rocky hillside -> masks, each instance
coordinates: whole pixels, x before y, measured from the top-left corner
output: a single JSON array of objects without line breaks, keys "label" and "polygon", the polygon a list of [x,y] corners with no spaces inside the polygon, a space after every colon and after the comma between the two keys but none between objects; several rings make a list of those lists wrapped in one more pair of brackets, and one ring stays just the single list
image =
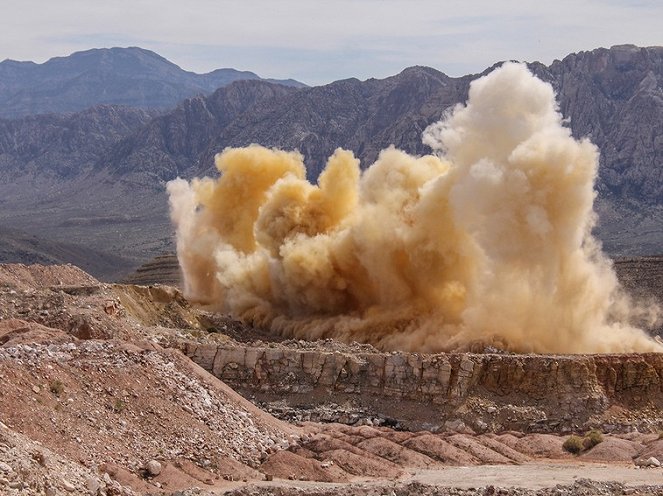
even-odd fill
[{"label": "rocky hillside", "polygon": [[[370,346],[335,342],[280,340],[230,319],[195,308],[174,288],[103,284],[74,266],[0,265],[0,495],[136,496],[149,495],[256,494],[469,495],[586,495],[661,494],[663,486],[661,392],[662,358],[656,354],[634,355],[554,356],[498,354],[451,354],[381,353]],[[286,424],[240,396],[219,377],[261,401],[274,413],[296,422]],[[577,456],[564,449],[570,431],[580,433]],[[586,436],[589,426],[600,430]]]},{"label": "rocky hillside", "polygon": [[663,163],[661,157],[663,146],[663,47],[638,48],[634,46],[618,46],[610,49],[601,49],[569,55],[561,61],[555,61],[549,68],[551,81],[558,91],[561,111],[570,120],[573,133],[579,137],[589,137],[601,150],[600,192],[648,204],[660,204],[663,197]]},{"label": "rocky hillside", "polygon": [[247,115],[260,115],[275,105],[280,105],[287,97],[299,93],[292,88],[259,81],[240,81],[218,90],[208,97],[200,96],[185,100],[173,111],[154,119],[135,132],[128,135],[114,145],[107,155],[101,157],[97,164],[99,170],[107,170],[116,178],[140,174],[162,182],[180,176],[190,177],[201,168],[210,169],[214,154],[226,146],[224,137],[229,127],[242,126],[241,119]]},{"label": "rocky hillside", "polygon": [[[42,64],[6,60],[0,63],[0,117],[9,118],[34,114],[77,111],[100,104],[115,104],[145,108],[172,108],[181,100],[199,94],[207,94],[236,80],[261,79],[255,73],[228,68],[218,69],[203,75],[186,71],[154,52],[136,47],[125,48],[95,49],[74,53],[68,56],[53,58]],[[291,86],[304,86],[295,80],[268,80]]]},{"label": "rocky hillside", "polygon": [[104,280],[115,280],[136,264],[135,260],[127,259],[115,254],[102,252],[83,246],[72,243],[56,242],[37,237],[18,230],[0,226],[0,259],[5,262],[31,264],[62,264],[69,263],[81,267],[86,271],[95,273]]},{"label": "rocky hillside", "polygon": [[0,120],[0,168],[2,175],[0,182],[6,183],[10,180],[26,176],[37,178],[48,177],[59,179],[70,179],[79,176],[92,167],[106,151],[109,147],[128,135],[137,132],[157,115],[157,111],[118,106],[100,105],[74,114],[52,114],[26,117],[14,120]]},{"label": "rocky hillside", "polygon": [[[374,161],[380,150],[392,144],[411,153],[427,153],[420,136],[427,125],[439,119],[445,110],[466,98],[470,81],[479,75],[452,78],[432,68],[413,67],[383,80],[344,80],[320,87],[295,89],[260,81],[238,81],[206,97],[199,96],[182,101],[176,109],[150,119],[108,107],[87,111],[101,117],[105,112],[113,124],[85,124],[88,113],[66,117],[30,118],[0,123],[0,222],[60,241],[76,239],[96,249],[122,251],[124,256],[148,259],[173,248],[164,185],[171,178],[213,174],[213,155],[228,146],[243,146],[253,143],[301,150],[308,162],[310,179],[315,180],[329,155],[339,146],[353,150],[365,166]],[[600,218],[597,234],[612,255],[659,255],[663,250],[663,96],[663,47],[620,46],[570,55],[547,66],[537,63],[529,65],[538,76],[552,83],[558,93],[560,108],[576,137],[589,136],[601,149],[597,207]],[[110,132],[94,133],[105,126]]]},{"label": "rocky hillside", "polygon": [[166,255],[160,255],[140,266],[133,272],[127,275],[121,282],[129,284],[146,285],[163,284],[180,288],[182,287],[179,263],[175,255],[164,254]]},{"label": "rocky hillside", "polygon": [[[221,104],[239,109],[248,91],[268,92],[266,83],[246,82],[221,89],[211,97],[185,101],[174,111],[150,122],[141,131],[126,137],[114,150],[109,168],[122,174],[127,164],[133,164],[132,170],[158,171],[162,179],[168,180],[180,175],[187,177],[214,170],[213,156],[227,146],[244,146],[254,143],[288,149],[298,149],[304,154],[309,170],[309,177],[315,179],[334,150],[339,147],[353,150],[365,166],[370,165],[381,150],[392,144],[412,153],[426,153],[426,148],[421,142],[421,133],[428,124],[439,119],[445,109],[465,99],[471,77],[453,79],[431,68],[412,67],[395,76],[381,80],[360,81],[356,79],[338,81],[325,86],[289,91],[280,90],[277,96],[252,107],[248,111],[219,114],[210,110]],[[164,158],[178,157],[183,151],[188,156],[187,169],[163,168]],[[180,147],[192,137],[207,139],[202,145]],[[155,144],[153,140],[145,141],[145,136],[160,136],[159,148],[144,152]],[[212,132],[199,133],[202,122],[212,127]]]},{"label": "rocky hillside", "polygon": [[[188,99],[173,112],[153,119],[154,112],[115,106],[99,106],[74,114],[33,116],[11,121],[0,121],[0,225],[23,230],[42,238],[59,242],[74,243],[105,252],[111,251],[129,259],[144,260],[172,248],[172,234],[168,216],[164,176],[190,173],[190,161],[198,154],[203,154],[212,138],[225,123],[296,90],[260,81],[239,81],[205,98]],[[182,128],[188,129],[185,136],[178,134]],[[99,277],[106,275],[89,267]],[[119,162],[117,155],[127,159]],[[17,261],[6,257],[3,261]]]}]

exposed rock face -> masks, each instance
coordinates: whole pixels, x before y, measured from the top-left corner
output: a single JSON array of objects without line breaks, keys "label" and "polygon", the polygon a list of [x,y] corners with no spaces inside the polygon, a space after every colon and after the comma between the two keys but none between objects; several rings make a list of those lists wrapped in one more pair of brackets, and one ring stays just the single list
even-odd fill
[{"label": "exposed rock face", "polygon": [[[218,150],[219,139],[223,140],[225,129],[241,116],[248,114],[260,113],[263,108],[269,108],[268,101],[280,101],[285,97],[296,92],[293,88],[256,81],[240,81],[225,88],[221,88],[209,97],[196,97],[184,101],[172,112],[156,118],[137,132],[128,136],[116,144],[107,156],[101,157],[97,164],[98,168],[107,168],[111,170],[114,177],[118,179],[127,175],[143,174],[158,180],[169,180],[179,176],[189,176],[201,167],[208,169],[213,162],[213,156]],[[209,158],[204,162],[200,162],[204,158]]]},{"label": "exposed rock face", "polygon": [[535,431],[570,430],[604,424],[618,430],[625,419],[611,418],[613,409],[625,408],[650,412],[643,415],[644,428],[663,422],[660,412],[663,405],[663,356],[656,354],[634,355],[548,356],[532,355],[468,354],[345,353],[302,350],[284,347],[190,345],[184,351],[198,364],[240,391],[266,401],[288,397],[288,402],[308,404],[322,402],[333,396],[335,404],[348,402],[397,420],[408,427],[441,426],[446,422],[459,418],[477,430],[495,430],[515,429]]},{"label": "exposed rock face", "polygon": [[[123,172],[124,164],[131,163],[145,171],[157,170],[161,179],[170,179],[180,175],[187,177],[214,170],[213,156],[228,146],[246,146],[252,143],[302,151],[309,168],[309,177],[315,179],[334,150],[339,147],[353,150],[366,167],[375,160],[380,150],[392,144],[412,153],[424,153],[427,149],[421,142],[421,133],[428,124],[439,119],[445,109],[465,99],[471,77],[453,79],[431,68],[412,67],[395,76],[381,80],[372,79],[364,82],[354,79],[342,80],[323,86],[294,91],[283,88],[268,89],[270,85],[260,82],[242,82],[221,89],[210,97],[185,101],[174,111],[148,124],[145,129],[127,138],[114,149],[111,166],[115,172]],[[183,151],[183,146],[192,136],[200,141],[194,146],[185,147],[187,160],[184,168],[165,169],[163,157],[177,158]],[[158,147],[148,154],[141,153],[154,146]],[[246,104],[247,97],[257,103]],[[137,154],[142,154],[137,162],[133,157]],[[146,136],[160,136],[150,140]],[[250,95],[249,90],[261,97]],[[274,98],[263,98],[267,94]]]},{"label": "exposed rock face", "polygon": [[630,45],[626,45],[569,55],[561,61],[555,61],[549,68],[549,78],[559,95],[560,108],[565,117],[569,117],[574,136],[589,137],[599,148],[601,152],[598,182],[600,223],[599,232],[609,252],[625,254],[660,254],[663,237],[663,163],[661,157],[663,146],[663,47],[640,48]]},{"label": "exposed rock face", "polygon": [[646,294],[659,295],[663,303],[663,256],[656,256],[654,257],[641,257],[621,258],[616,260],[614,265],[618,276],[623,285],[629,290],[640,291]]},{"label": "exposed rock face", "polygon": [[128,284],[137,284],[144,285],[163,284],[175,287],[181,287],[181,277],[179,264],[176,256],[172,255],[161,255],[137,268],[136,271],[125,277],[121,282]]},{"label": "exposed rock face", "polygon": [[663,149],[663,47],[640,48],[630,45],[625,45],[568,55],[561,61],[555,61],[549,68],[553,83],[558,92],[561,112],[570,119],[574,135],[581,137],[589,137],[601,150],[600,192],[650,204],[659,204],[663,195],[663,166],[659,152]]},{"label": "exposed rock face", "polygon": [[[614,266],[618,277],[624,288],[631,294],[637,297],[643,298],[644,302],[651,302],[663,309],[663,256],[656,257],[641,257],[623,258],[615,260]],[[654,332],[663,337],[663,320],[658,323],[658,329],[654,329]]]},{"label": "exposed rock face", "polygon": [[[314,169],[310,175],[315,178],[329,155],[339,146],[353,150],[365,165],[372,163],[380,150],[392,144],[411,153],[424,153],[428,150],[421,142],[421,133],[427,125],[439,119],[446,109],[466,99],[470,81],[477,76],[451,78],[432,68],[412,67],[395,76],[381,80],[370,79],[364,82],[349,79],[284,95],[279,99],[220,123],[221,133],[211,133],[209,144],[215,153],[227,146],[242,146],[253,142],[267,145],[300,150]],[[638,48],[630,45],[610,48],[572,54],[548,67],[538,63],[531,64],[532,71],[555,86],[563,115],[569,119],[574,136],[590,138],[601,150],[600,192],[655,204],[663,193],[663,172],[657,161],[657,152],[663,145],[663,47]],[[204,106],[194,103],[184,104],[187,112],[198,112],[197,117],[184,121],[174,137],[191,132],[193,123],[204,122]],[[212,160],[205,160],[204,166],[211,168]],[[114,160],[124,161],[119,154]]]},{"label": "exposed rock face", "polygon": [[155,116],[158,112],[131,108],[105,105],[94,107],[78,113],[70,114],[32,116],[10,121],[0,120],[0,167],[3,184],[16,176],[53,176],[66,179],[71,179],[84,173],[105,153],[108,147],[124,137],[138,130]]},{"label": "exposed rock face", "polygon": [[[125,48],[93,49],[75,53],[66,57],[55,57],[42,64],[6,60],[0,63],[0,117],[8,118],[41,113],[77,111],[98,104],[113,104],[147,108],[166,108],[175,106],[181,100],[199,94],[207,94],[236,80],[261,79],[251,72],[225,68],[202,74],[196,74],[182,69],[154,52],[136,47]],[[270,80],[277,83],[295,86],[304,86],[295,80]]]}]

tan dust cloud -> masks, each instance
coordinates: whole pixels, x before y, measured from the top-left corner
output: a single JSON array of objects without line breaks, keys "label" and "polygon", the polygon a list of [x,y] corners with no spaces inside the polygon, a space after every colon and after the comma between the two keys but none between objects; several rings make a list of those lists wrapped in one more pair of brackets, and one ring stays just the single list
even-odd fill
[{"label": "tan dust cloud", "polygon": [[488,345],[515,351],[558,353],[663,351],[662,347],[635,326],[652,325],[659,313],[653,306],[638,306],[620,290],[613,269],[590,234],[595,218],[593,206],[598,150],[588,140],[576,141],[561,121],[551,86],[537,79],[523,65],[508,63],[472,84],[466,106],[460,105],[424,133],[424,140],[436,154],[417,158],[390,147],[362,174],[352,152],[337,149],[315,186],[307,181],[301,154],[255,146],[226,150],[215,158],[221,177],[187,181],[179,179],[168,184],[172,217],[177,229],[178,255],[184,274],[186,296],[214,309],[289,336],[312,339],[328,337],[372,343],[379,348],[426,351],[479,349]]}]

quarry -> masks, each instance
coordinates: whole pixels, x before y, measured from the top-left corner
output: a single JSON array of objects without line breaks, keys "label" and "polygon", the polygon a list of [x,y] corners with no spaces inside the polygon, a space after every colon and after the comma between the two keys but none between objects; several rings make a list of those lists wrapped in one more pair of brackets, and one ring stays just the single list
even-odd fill
[{"label": "quarry", "polygon": [[[0,449],[2,453],[1,494],[392,494],[661,494],[663,474],[654,461],[663,458],[662,372],[661,354],[549,355],[504,353],[490,348],[477,353],[430,354],[380,351],[369,345],[326,340],[305,342],[276,336],[192,306],[176,287],[101,283],[73,266],[0,265],[0,419]],[[602,443],[573,455],[562,446],[574,434],[584,435],[591,430],[601,433]]]},{"label": "quarry", "polygon": [[0,264],[0,494],[15,495],[310,495],[663,495],[663,361],[661,256],[609,259],[593,234],[599,150],[586,138],[576,138],[564,124],[552,86],[535,77],[525,65],[508,62],[470,83],[467,103],[455,106],[423,131],[423,141],[433,152],[419,157],[389,146],[364,170],[351,151],[336,149],[315,184],[310,182],[302,153],[254,145],[227,148],[215,157],[218,176],[171,180],[166,184],[178,255],[160,256],[117,283],[102,282],[74,265]]}]

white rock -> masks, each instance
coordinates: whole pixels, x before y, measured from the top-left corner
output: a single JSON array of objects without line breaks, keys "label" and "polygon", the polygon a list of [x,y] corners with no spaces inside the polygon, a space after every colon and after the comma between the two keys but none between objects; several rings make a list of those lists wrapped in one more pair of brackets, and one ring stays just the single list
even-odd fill
[{"label": "white rock", "polygon": [[637,460],[636,460],[635,464],[639,467],[660,467],[661,463],[657,458],[653,457],[650,457],[646,459],[641,458]]},{"label": "white rock", "polygon": [[452,431],[462,433],[467,429],[467,427],[463,421],[459,419],[455,419],[457,420],[449,420],[444,423],[444,428],[448,431]]},{"label": "white rock", "polygon": [[63,489],[64,489],[69,492],[73,492],[75,490],[75,486],[72,483],[65,479],[61,479],[63,480],[61,481]]},{"label": "white rock", "polygon": [[13,471],[12,467],[7,464],[3,462],[0,462],[0,472],[9,473],[13,472]]},{"label": "white rock", "polygon": [[155,460],[152,460],[147,463],[146,468],[149,474],[153,476],[156,476],[160,474],[162,469],[161,463]]},{"label": "white rock", "polygon": [[98,479],[94,477],[91,477],[87,479],[86,484],[87,488],[90,492],[91,494],[95,495],[97,494],[100,487],[100,483]]}]

